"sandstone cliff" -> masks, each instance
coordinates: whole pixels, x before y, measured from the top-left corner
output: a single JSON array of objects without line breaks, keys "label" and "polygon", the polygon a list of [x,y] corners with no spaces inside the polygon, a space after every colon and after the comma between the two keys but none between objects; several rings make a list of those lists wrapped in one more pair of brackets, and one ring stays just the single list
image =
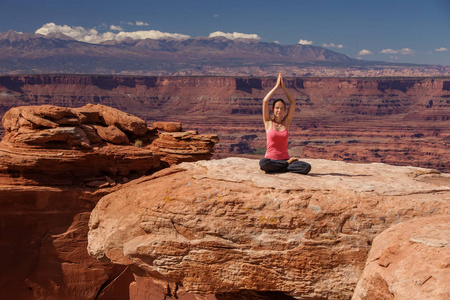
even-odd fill
[{"label": "sandstone cliff", "polygon": [[[275,83],[275,78],[225,77],[113,76],[95,75],[18,75],[16,76],[0,76],[0,99],[3,105],[49,104],[74,107],[92,103],[110,105],[123,110],[144,110],[151,114],[160,113],[167,114],[173,110],[194,113],[213,111],[229,114],[259,114],[261,110],[260,101]],[[450,87],[450,80],[443,78],[320,78],[293,78],[285,78],[287,87],[299,102],[300,109],[309,112],[318,112],[331,114],[388,115],[406,113],[432,113],[439,117],[448,118]]]},{"label": "sandstone cliff", "polygon": [[[433,170],[413,167],[397,167],[384,164],[359,164],[313,159],[306,160],[314,167],[309,175],[288,174],[265,174],[259,169],[257,160],[238,158],[184,163],[129,183],[126,187],[102,198],[93,211],[89,223],[89,254],[101,261],[130,266],[136,278],[131,290],[133,299],[144,299],[151,294],[160,299],[195,299],[187,293],[202,294],[203,299],[245,299],[244,295],[265,291],[268,295],[275,299],[350,299],[364,268],[374,238],[386,229],[398,223],[425,216],[446,216],[450,215],[450,175]],[[442,270],[432,274],[438,277],[449,272],[449,264],[437,264]],[[447,251],[450,244],[441,244]]]},{"label": "sandstone cliff", "polygon": [[[2,120],[6,133],[0,144],[0,233],[1,237],[0,258],[0,299],[106,299],[108,289],[121,299],[128,298],[128,285],[133,276],[124,267],[101,263],[89,257],[86,250],[89,214],[101,197],[120,188],[124,183],[180,162],[211,158],[216,135],[201,135],[193,131],[182,131],[179,123],[161,123],[149,128],[144,120],[105,105],[88,105],[77,108],[67,108],[47,105],[16,107],[6,112]],[[162,132],[171,128],[177,132]]]},{"label": "sandstone cliff", "polygon": [[[450,154],[448,144],[450,137],[450,80],[445,78],[300,78],[286,78],[286,85],[296,100],[298,109],[291,127],[291,155],[301,155],[309,157],[348,161],[379,162],[397,165],[412,165],[437,169],[443,172],[450,172]],[[181,121],[187,130],[218,134],[222,142],[215,150],[215,158],[241,155],[257,157],[264,151],[265,141],[264,129],[261,123],[261,100],[275,83],[275,78],[229,77],[168,77],[78,75],[25,75],[21,76],[0,76],[0,114],[14,106],[50,104],[66,107],[77,107],[92,103],[107,105],[138,116],[150,123],[157,121]],[[283,96],[277,93],[274,97]]]}]

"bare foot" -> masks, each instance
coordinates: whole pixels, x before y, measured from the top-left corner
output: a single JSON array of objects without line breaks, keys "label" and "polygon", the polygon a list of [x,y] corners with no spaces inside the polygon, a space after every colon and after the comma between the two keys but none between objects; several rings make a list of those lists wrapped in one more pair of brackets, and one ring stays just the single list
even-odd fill
[{"label": "bare foot", "polygon": [[287,161],[289,164],[295,161],[298,161],[298,158],[292,157]]}]

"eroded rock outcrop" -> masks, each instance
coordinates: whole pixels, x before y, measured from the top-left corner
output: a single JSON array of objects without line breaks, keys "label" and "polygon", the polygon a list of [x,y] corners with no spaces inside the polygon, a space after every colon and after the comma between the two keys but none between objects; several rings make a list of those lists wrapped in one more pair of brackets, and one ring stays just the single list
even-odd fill
[{"label": "eroded rock outcrop", "polygon": [[[7,112],[2,120],[6,133],[0,145],[2,176],[7,176],[6,181],[10,181],[10,174],[24,179],[29,183],[44,185],[76,185],[82,182],[88,183],[93,181],[111,186],[114,182],[121,183],[179,162],[209,159],[213,153],[213,148],[218,139],[216,135],[199,135],[196,131],[180,132],[159,132],[155,129],[147,127],[146,122],[135,116],[107,106],[89,104],[80,108],[66,108],[54,106],[36,106],[16,107]],[[178,122],[172,126],[180,126]]]},{"label": "eroded rock outcrop", "polygon": [[[428,299],[441,300],[450,299],[450,215],[443,215],[416,219],[393,226],[385,231],[375,238],[372,248],[369,254],[366,267],[354,293],[353,300],[376,299],[409,299]],[[449,201],[449,198],[443,200]]]},{"label": "eroded rock outcrop", "polygon": [[122,266],[102,263],[90,257],[86,251],[89,214],[100,198],[113,191],[120,189],[124,183],[167,167],[174,163],[210,158],[218,137],[213,135],[200,135],[195,132],[175,132],[183,137],[172,139],[161,147],[154,143],[160,139],[167,140],[166,133],[147,127],[146,122],[137,117],[103,105],[88,105],[78,108],[66,108],[48,105],[38,106],[16,107],[7,112],[2,121],[7,133],[0,143],[0,253],[0,299],[107,299],[110,294],[128,296],[128,288],[132,274]]},{"label": "eroded rock outcrop", "polygon": [[314,168],[308,176],[293,174],[265,174],[259,169],[257,160],[237,158],[184,163],[129,183],[127,187],[102,198],[90,216],[89,254],[100,260],[130,266],[137,278],[132,288],[137,299],[142,299],[153,277],[165,281],[174,298],[177,290],[197,294],[222,296],[231,295],[238,297],[240,291],[271,291],[301,299],[350,299],[364,267],[373,239],[384,230],[395,224],[421,216],[446,215],[450,214],[450,175],[427,169],[411,167],[398,167],[382,164],[354,164],[323,160],[307,160]]}]

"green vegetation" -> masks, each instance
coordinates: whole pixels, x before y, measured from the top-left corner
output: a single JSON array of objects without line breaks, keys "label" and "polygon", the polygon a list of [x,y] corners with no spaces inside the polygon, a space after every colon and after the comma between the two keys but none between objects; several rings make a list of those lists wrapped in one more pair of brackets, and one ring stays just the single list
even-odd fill
[{"label": "green vegetation", "polygon": [[264,147],[259,147],[255,149],[256,150],[251,153],[253,154],[264,155],[266,151],[266,148]]},{"label": "green vegetation", "polygon": [[138,139],[136,139],[134,143],[135,146],[139,148],[140,148],[144,145],[143,144],[142,140]]}]

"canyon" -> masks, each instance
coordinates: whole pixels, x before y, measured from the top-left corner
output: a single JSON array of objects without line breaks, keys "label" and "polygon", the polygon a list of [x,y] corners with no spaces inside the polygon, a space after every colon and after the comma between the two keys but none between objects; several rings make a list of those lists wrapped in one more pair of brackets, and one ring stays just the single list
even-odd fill
[{"label": "canyon", "polygon": [[[2,123],[5,133],[0,145],[0,198],[1,250],[0,297],[7,299],[193,299],[223,300],[229,299],[365,299],[382,294],[401,299],[410,299],[412,290],[424,298],[445,299],[450,294],[444,283],[448,281],[450,264],[439,256],[449,251],[448,229],[450,175],[437,170],[418,167],[305,158],[314,168],[309,175],[288,174],[266,174],[258,169],[258,159],[241,157],[211,158],[232,153],[215,146],[219,141],[218,135],[210,133],[200,134],[183,123],[165,120],[159,115],[157,121],[150,123],[132,114],[101,104],[67,107],[46,104],[15,106],[4,113]],[[411,240],[420,250],[414,255],[433,263],[425,265],[418,263],[410,270],[402,269]],[[206,121],[201,128],[214,131]],[[252,142],[257,138],[247,137],[243,141]],[[402,278],[413,278],[401,285]],[[400,274],[398,280],[390,274]],[[22,92],[28,88],[22,84]]]},{"label": "canyon", "polygon": [[[450,140],[450,79],[444,78],[309,78],[287,77],[284,82],[297,103],[297,111],[290,129],[290,155],[308,158],[322,158],[352,162],[380,162],[398,165],[408,165],[431,168],[446,172],[450,172],[450,154],[448,144]],[[150,123],[161,120],[181,122],[186,129],[219,135],[221,141],[215,148],[214,158],[224,158],[230,156],[239,156],[251,158],[261,157],[264,153],[265,135],[261,120],[261,100],[275,84],[275,78],[235,77],[204,77],[73,75],[20,75],[14,76],[0,76],[0,115],[15,106],[50,104],[65,107],[79,107],[89,103],[107,105],[135,115]],[[278,93],[273,98],[285,96]]]},{"label": "canyon", "polygon": [[[164,299],[168,300],[311,299],[449,299],[450,258],[450,78],[447,66],[385,65],[381,62],[359,61],[320,47],[299,45],[287,46],[250,40],[230,40],[222,38],[200,38],[184,40],[129,40],[96,45],[78,42],[66,36],[45,36],[12,32],[0,33],[0,75],[0,96],[0,237],[0,299]],[[275,73],[283,69],[286,86],[298,105],[290,130],[289,153],[313,165],[308,176],[293,174],[266,174],[258,169],[258,159],[264,155],[266,139],[262,119],[262,99],[276,83]],[[278,90],[273,98],[286,97]],[[80,74],[117,74],[113,75],[75,75]]]}]

